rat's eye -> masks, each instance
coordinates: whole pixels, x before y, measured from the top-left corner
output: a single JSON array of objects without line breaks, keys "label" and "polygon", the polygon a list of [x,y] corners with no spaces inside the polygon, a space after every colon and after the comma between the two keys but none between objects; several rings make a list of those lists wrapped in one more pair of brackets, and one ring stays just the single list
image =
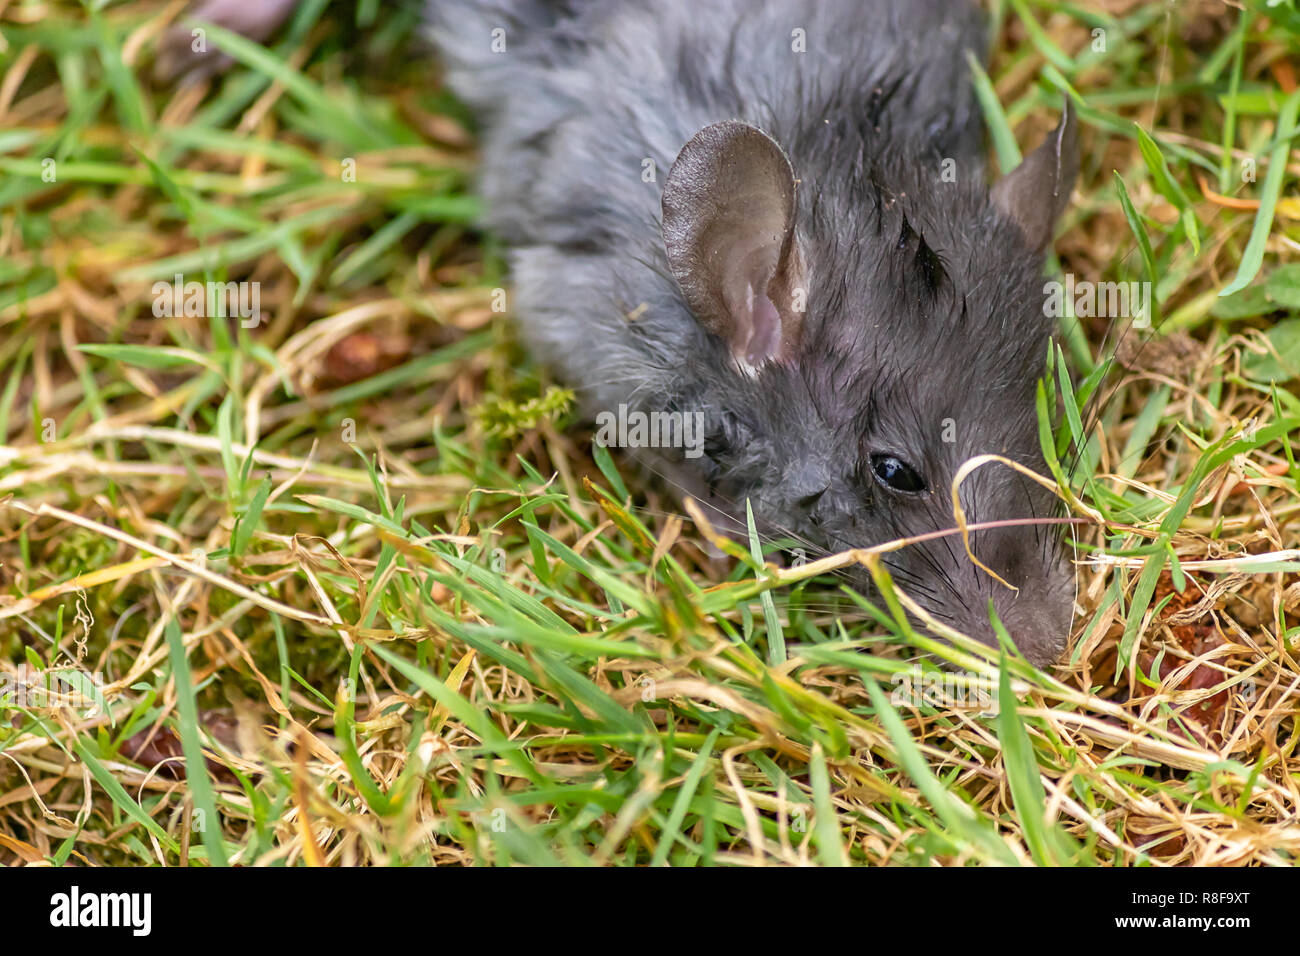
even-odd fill
[{"label": "rat's eye", "polygon": [[887,454],[872,454],[870,458],[871,470],[877,481],[886,487],[899,492],[922,492],[926,490],[925,482],[914,468],[895,456]]}]

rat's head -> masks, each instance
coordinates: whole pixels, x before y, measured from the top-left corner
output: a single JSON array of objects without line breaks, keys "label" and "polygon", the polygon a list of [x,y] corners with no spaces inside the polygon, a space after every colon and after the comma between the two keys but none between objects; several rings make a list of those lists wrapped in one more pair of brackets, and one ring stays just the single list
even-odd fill
[{"label": "rat's head", "polygon": [[[690,378],[707,383],[698,398],[712,422],[703,462],[713,505],[743,522],[747,499],[761,530],[830,552],[954,528],[951,484],[964,462],[978,455],[997,454],[1043,474],[1034,398],[1054,324],[1044,313],[1042,257],[1077,172],[1074,121],[1068,107],[1060,126],[1041,147],[989,191],[980,182],[945,182],[939,160],[927,169],[887,157],[844,163],[828,158],[823,168],[855,168],[852,182],[798,180],[781,146],[758,128],[734,121],[705,128],[682,149],[664,187],[663,228],[668,260],[687,304],[709,335]],[[970,545],[981,562],[1016,589],[1009,588],[969,559],[959,535],[933,538],[890,553],[883,560],[898,584],[935,618],[986,643],[997,644],[988,615],[989,601],[1023,653],[1040,666],[1055,660],[1066,643],[1074,585],[1054,525],[1020,524],[971,532]],[[990,462],[961,481],[960,501],[971,524],[1048,518],[1060,512],[1054,494],[1000,462]]]}]

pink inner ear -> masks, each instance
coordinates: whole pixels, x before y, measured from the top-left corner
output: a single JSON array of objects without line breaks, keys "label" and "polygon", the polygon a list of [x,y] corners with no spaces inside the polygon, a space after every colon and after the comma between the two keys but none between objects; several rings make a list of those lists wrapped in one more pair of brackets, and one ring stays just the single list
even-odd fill
[{"label": "pink inner ear", "polygon": [[776,353],[780,344],[781,330],[781,323],[778,311],[771,299],[763,292],[755,293],[754,287],[750,284],[747,288],[747,296],[751,317],[751,330],[745,353],[746,362],[751,366],[756,367],[771,359]]}]

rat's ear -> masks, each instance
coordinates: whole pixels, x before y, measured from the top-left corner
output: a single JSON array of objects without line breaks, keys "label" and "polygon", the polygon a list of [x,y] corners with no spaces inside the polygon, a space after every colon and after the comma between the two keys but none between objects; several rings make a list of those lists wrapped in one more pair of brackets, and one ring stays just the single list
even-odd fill
[{"label": "rat's ear", "polygon": [[795,182],[793,171],[784,151],[770,136],[752,125],[731,120],[703,128],[683,147],[669,173],[662,197],[662,228],[669,264],[687,303],[703,326],[724,340],[741,366],[755,369],[768,361],[787,359],[794,353],[804,305],[803,264],[794,236]]},{"label": "rat's ear", "polygon": [[1052,238],[1056,221],[1067,206],[1079,168],[1079,156],[1076,118],[1068,95],[1059,125],[1037,149],[1023,160],[1021,164],[992,187],[991,199],[999,210],[1018,224],[1032,248],[1037,251],[1046,248]]}]

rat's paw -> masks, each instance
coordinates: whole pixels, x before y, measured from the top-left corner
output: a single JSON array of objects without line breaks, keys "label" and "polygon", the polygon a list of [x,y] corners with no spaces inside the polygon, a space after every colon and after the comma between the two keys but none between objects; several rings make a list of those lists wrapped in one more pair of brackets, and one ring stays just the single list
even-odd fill
[{"label": "rat's paw", "polygon": [[185,15],[185,21],[170,28],[161,38],[153,75],[161,82],[168,83],[180,78],[185,82],[194,82],[211,77],[227,69],[233,61],[230,57],[220,52],[206,35],[201,23],[213,23],[260,42],[266,39],[282,24],[297,5],[298,0],[201,0]]}]

